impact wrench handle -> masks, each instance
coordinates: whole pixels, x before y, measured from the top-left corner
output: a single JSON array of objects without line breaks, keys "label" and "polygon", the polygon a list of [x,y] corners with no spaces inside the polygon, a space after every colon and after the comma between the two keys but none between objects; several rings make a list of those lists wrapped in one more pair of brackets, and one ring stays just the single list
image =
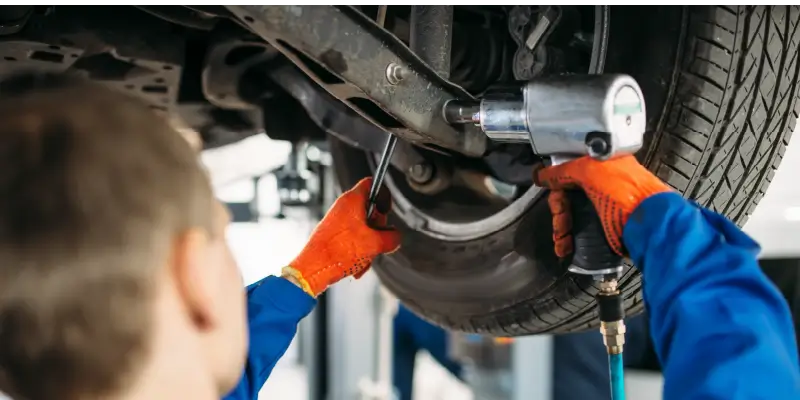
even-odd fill
[{"label": "impact wrench handle", "polygon": [[582,190],[569,190],[567,194],[569,199],[572,219],[573,256],[569,271],[584,275],[591,275],[600,277],[608,275],[616,276],[622,269],[623,257],[614,252],[608,244],[600,218],[591,202]]},{"label": "impact wrench handle", "polygon": [[601,324],[600,329],[609,358],[612,400],[624,400],[623,366],[622,355],[625,338],[624,310],[623,299],[617,282],[622,270],[623,258],[612,250],[608,243],[598,214],[593,205],[584,192],[579,190],[570,190],[567,197],[571,203],[573,246],[573,258],[569,270],[575,273],[592,276],[599,281],[600,290],[596,297],[598,305],[598,314]]}]

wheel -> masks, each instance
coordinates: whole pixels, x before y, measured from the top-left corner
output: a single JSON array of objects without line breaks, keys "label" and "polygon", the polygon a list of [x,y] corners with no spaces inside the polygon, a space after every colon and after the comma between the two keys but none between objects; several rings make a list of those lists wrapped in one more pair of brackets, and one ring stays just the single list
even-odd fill
[{"label": "wheel", "polygon": [[[701,6],[689,7],[612,7],[606,72],[627,72],[639,81],[645,94],[649,117],[645,148],[636,156],[655,174],[686,196],[743,224],[767,189],[794,128],[797,112],[798,53],[800,8],[792,6]],[[375,269],[384,284],[413,310],[438,325],[462,331],[509,336],[548,332],[569,332],[596,327],[593,298],[597,290],[590,279],[568,274],[553,255],[549,211],[540,190],[533,188],[505,207],[460,192],[427,197],[411,194],[399,173],[394,170],[387,180],[395,198],[394,224],[405,233],[402,249],[376,262]],[[370,173],[371,162],[365,154],[333,139],[331,149],[340,184],[346,188]],[[621,281],[628,315],[643,311],[640,275],[635,269],[628,269]]]}]

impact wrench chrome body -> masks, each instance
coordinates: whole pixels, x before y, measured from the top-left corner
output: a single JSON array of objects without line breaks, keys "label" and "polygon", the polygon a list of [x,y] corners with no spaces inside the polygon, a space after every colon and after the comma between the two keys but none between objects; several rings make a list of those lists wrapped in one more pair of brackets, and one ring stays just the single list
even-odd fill
[{"label": "impact wrench chrome body", "polygon": [[444,118],[452,124],[475,123],[492,141],[505,142],[530,143],[535,154],[565,161],[585,155],[589,155],[597,159],[606,159],[619,154],[633,154],[641,148],[646,124],[645,106],[641,90],[634,79],[626,75],[571,75],[538,79],[527,83],[515,99],[484,99],[477,103],[469,103],[453,100],[444,105]]},{"label": "impact wrench chrome body", "polygon": [[[492,141],[507,142],[529,142],[535,155],[550,157],[551,165],[560,164],[587,155],[599,160],[605,160],[621,154],[633,154],[642,147],[646,121],[644,97],[640,88],[634,79],[626,75],[572,75],[537,79],[526,84],[516,98],[484,99],[477,103],[449,101],[443,109],[445,119],[452,124],[476,124]],[[604,343],[609,355],[612,398],[616,400],[624,398],[622,367],[622,351],[625,339],[624,308],[617,281],[623,270],[622,258],[614,253],[608,245],[596,212],[583,192],[570,193],[573,221],[572,232],[575,250],[568,270],[574,273],[592,276],[598,283],[598,311]]]},{"label": "impact wrench chrome body", "polygon": [[[582,156],[587,155],[599,160],[605,160],[618,155],[633,154],[642,147],[646,121],[645,106],[641,90],[634,79],[626,75],[571,75],[538,79],[527,83],[515,99],[484,99],[477,103],[451,101],[446,104],[443,111],[445,119],[452,124],[474,123],[492,140],[502,142],[530,143],[534,154],[547,157],[552,165],[561,164]],[[622,270],[622,265],[600,265],[600,258],[587,253],[591,259],[584,259],[577,253],[569,270],[579,274],[601,276],[614,275]],[[592,222],[587,228],[601,228]],[[578,213],[572,216],[578,219],[583,216]],[[580,241],[582,232],[576,232]],[[603,233],[599,229],[591,234]]]}]

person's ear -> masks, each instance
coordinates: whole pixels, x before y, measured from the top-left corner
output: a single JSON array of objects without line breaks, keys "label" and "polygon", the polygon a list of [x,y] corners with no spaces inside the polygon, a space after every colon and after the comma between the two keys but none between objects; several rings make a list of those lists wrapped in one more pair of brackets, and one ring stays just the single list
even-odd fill
[{"label": "person's ear", "polygon": [[171,268],[178,293],[190,317],[199,330],[208,330],[217,324],[217,317],[214,311],[215,277],[208,265],[209,236],[206,231],[198,228],[189,230],[180,235],[176,239],[173,247]]},{"label": "person's ear", "polygon": [[169,119],[170,124],[173,128],[179,134],[188,142],[190,146],[195,152],[200,153],[203,148],[203,141],[200,133],[193,129],[189,127],[183,119],[179,117],[174,117]]}]

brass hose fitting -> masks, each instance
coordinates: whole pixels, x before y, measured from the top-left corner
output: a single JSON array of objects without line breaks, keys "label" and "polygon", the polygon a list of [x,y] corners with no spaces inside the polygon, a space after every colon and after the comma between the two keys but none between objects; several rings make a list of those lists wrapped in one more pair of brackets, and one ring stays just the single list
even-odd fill
[{"label": "brass hose fitting", "polygon": [[625,340],[625,336],[626,328],[624,322],[624,310],[622,302],[622,297],[618,288],[618,283],[616,279],[605,280],[600,283],[600,291],[597,296],[599,311],[599,315],[601,322],[600,331],[603,336],[603,340],[609,354],[618,354],[622,353]]}]

